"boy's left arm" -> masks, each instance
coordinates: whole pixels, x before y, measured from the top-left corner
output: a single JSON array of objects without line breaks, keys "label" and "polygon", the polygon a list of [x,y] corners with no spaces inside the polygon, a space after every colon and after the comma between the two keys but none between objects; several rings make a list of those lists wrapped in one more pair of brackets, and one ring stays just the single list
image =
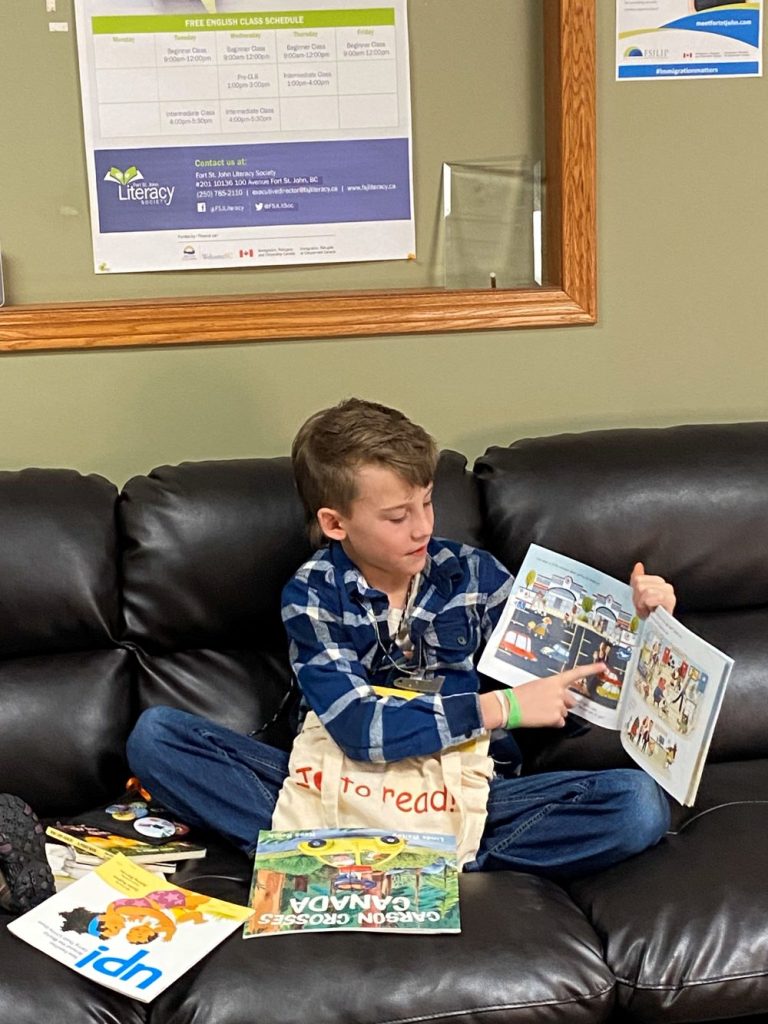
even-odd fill
[{"label": "boy's left arm", "polygon": [[640,618],[646,618],[655,608],[662,607],[672,615],[676,604],[676,597],[673,586],[660,576],[647,574],[643,563],[637,562],[634,567],[630,579],[634,606]]}]

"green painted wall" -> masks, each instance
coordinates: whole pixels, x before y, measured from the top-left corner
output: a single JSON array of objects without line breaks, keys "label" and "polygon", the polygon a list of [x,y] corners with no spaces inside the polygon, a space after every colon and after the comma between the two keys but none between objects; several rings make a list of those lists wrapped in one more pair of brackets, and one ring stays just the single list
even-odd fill
[{"label": "green painted wall", "polygon": [[764,342],[768,317],[768,190],[768,84],[766,80],[615,83],[612,62],[613,3],[598,3],[599,324],[595,327],[420,337],[259,344],[0,356],[0,467],[66,466],[104,474],[119,483],[158,464],[184,460],[285,454],[298,424],[315,409],[354,393],[398,406],[431,429],[442,445],[457,448],[472,459],[490,443],[508,443],[519,436],[611,426],[768,418],[768,348]]}]

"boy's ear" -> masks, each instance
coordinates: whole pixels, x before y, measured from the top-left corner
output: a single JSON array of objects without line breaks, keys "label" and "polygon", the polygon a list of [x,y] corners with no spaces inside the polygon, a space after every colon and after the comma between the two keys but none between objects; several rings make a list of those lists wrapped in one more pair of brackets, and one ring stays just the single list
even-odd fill
[{"label": "boy's ear", "polygon": [[316,514],[318,523],[322,532],[327,538],[339,541],[346,540],[347,532],[343,525],[343,517],[337,510],[325,507],[317,510]]}]

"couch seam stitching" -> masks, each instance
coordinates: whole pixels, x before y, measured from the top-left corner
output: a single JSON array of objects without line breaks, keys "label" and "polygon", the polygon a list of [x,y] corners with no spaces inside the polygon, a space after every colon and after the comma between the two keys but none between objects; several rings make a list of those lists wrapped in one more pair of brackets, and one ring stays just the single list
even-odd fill
[{"label": "couch seam stitching", "polygon": [[612,984],[602,989],[590,994],[563,999],[533,1000],[525,1002],[507,1003],[488,1006],[480,1006],[468,1007],[461,1010],[407,1017],[390,1018],[386,1020],[379,1021],[378,1024],[416,1024],[416,1022],[454,1018],[459,1018],[466,1015],[488,1012],[496,1013],[506,1010],[525,1009],[538,1006],[557,1006],[588,1002],[604,996],[612,991],[615,986]]},{"label": "couch seam stitching", "polygon": [[725,981],[743,980],[768,976],[768,971],[763,970],[750,973],[733,974],[698,980],[695,979],[677,984],[661,985],[653,985],[633,981],[629,979],[616,976],[617,983],[630,987],[650,991],[672,991],[712,984],[719,984]]}]

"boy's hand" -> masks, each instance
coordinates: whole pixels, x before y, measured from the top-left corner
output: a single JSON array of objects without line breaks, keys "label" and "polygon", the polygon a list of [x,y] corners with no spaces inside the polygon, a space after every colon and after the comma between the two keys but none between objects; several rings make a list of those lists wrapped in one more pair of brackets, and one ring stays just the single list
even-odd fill
[{"label": "boy's hand", "polygon": [[662,607],[672,615],[676,604],[676,597],[673,587],[660,576],[646,575],[643,563],[639,562],[634,565],[630,580],[635,608],[639,616],[644,619],[657,607]]},{"label": "boy's hand", "polygon": [[576,704],[576,696],[569,690],[578,680],[601,673],[607,669],[605,663],[598,662],[588,665],[581,665],[549,677],[539,679],[535,679],[515,687],[515,694],[518,700],[521,714],[521,727],[564,727],[568,710]]},{"label": "boy's hand", "polygon": [[[578,680],[598,674],[607,668],[603,661],[588,665],[582,665],[550,677],[535,679],[517,686],[514,690],[520,709],[521,716],[520,727],[564,727],[568,709],[575,705],[576,697],[569,690]],[[488,729],[503,727],[505,723],[498,700],[493,692],[479,695],[484,727]]]}]

